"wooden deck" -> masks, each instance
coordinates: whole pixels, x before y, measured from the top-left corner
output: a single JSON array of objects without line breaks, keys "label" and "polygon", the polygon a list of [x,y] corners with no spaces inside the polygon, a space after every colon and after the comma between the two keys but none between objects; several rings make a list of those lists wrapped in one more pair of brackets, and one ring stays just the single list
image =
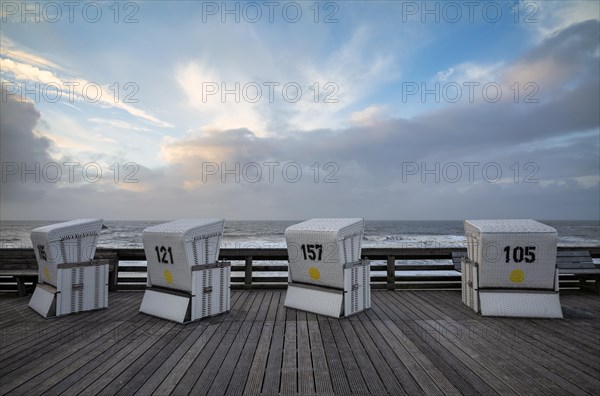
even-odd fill
[{"label": "wooden deck", "polygon": [[185,325],[180,325],[138,313],[142,292],[115,292],[110,294],[109,309],[45,320],[27,307],[29,298],[0,298],[0,394],[162,395],[207,394],[373,394],[377,395],[426,394],[596,394],[600,394],[600,301],[597,296],[575,292],[560,293],[565,320],[482,318],[462,305],[459,291],[373,291],[373,308],[348,319],[337,320],[284,308],[285,290],[232,291],[232,310],[226,314]]}]

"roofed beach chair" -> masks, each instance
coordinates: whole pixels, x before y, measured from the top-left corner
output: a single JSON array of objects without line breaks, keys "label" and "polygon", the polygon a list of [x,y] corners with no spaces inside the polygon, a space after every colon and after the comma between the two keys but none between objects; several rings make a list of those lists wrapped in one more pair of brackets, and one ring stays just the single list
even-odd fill
[{"label": "roofed beach chair", "polygon": [[463,303],[485,316],[563,318],[558,291],[558,271],[556,267],[557,233],[554,228],[532,220],[468,220],[464,222],[467,241],[467,257],[462,259],[462,295]]},{"label": "roofed beach chair", "polygon": [[347,316],[361,311],[370,307],[370,275],[369,260],[361,260],[361,244],[364,231],[364,219],[356,218],[323,218],[310,220],[288,227],[285,232],[289,259],[288,286],[284,306],[333,317]]},{"label": "roofed beach chair", "polygon": [[147,286],[140,308],[141,312],[180,323],[184,323],[228,311],[230,307],[230,262],[218,262],[219,250],[224,227],[224,219],[183,219],[149,227],[144,230],[142,236],[147,263],[148,278]]},{"label": "roofed beach chair", "polygon": [[31,239],[38,264],[38,283],[30,301],[29,306],[44,317],[65,315],[67,314],[104,308],[108,307],[108,278],[109,272],[108,263],[92,261],[95,253],[97,243],[102,227],[102,219],[80,219],[36,228],[31,233]]}]

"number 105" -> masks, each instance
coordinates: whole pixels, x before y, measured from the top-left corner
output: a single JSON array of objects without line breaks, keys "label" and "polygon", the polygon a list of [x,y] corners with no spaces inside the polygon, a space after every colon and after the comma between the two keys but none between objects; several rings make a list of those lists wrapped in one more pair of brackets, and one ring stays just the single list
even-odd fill
[{"label": "number 105", "polygon": [[[516,263],[521,263],[524,259],[526,263],[534,263],[536,258],[535,253],[536,246],[528,246],[524,247],[518,246],[512,249],[512,260]],[[505,253],[505,262],[509,264],[511,257],[511,246],[507,246],[503,249]]]}]

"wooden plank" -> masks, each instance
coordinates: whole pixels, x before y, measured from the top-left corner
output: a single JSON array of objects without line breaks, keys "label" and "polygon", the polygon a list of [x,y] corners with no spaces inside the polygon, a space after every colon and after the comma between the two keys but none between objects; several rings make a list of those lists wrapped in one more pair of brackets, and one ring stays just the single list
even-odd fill
[{"label": "wooden plank", "polygon": [[[283,301],[280,302],[282,292],[276,291],[273,295],[269,308],[265,322],[262,327],[260,337],[253,357],[248,376],[244,389],[244,394],[258,394],[261,390],[271,343],[276,315],[280,305],[283,305]],[[229,384],[232,388],[232,393],[236,393],[235,389],[237,388],[236,384]]]},{"label": "wooden plank", "polygon": [[[394,267],[395,271],[418,271],[441,270],[454,270],[454,265],[449,263],[442,263],[440,264],[396,264]],[[375,262],[373,261],[370,266],[370,271],[378,271],[387,272],[388,268],[387,263],[384,265],[373,264]]]},{"label": "wooden plank", "polygon": [[329,394],[333,393],[333,386],[331,380],[330,372],[322,339],[320,332],[319,324],[316,315],[312,313],[307,313],[307,323],[310,348],[315,386],[315,392],[319,394]]},{"label": "wooden plank", "polygon": [[578,276],[579,275],[588,275],[592,278],[596,278],[600,277],[600,269],[592,268],[563,268],[559,269],[559,274],[570,274]]},{"label": "wooden plank", "polygon": [[350,320],[340,320],[339,323],[346,337],[349,346],[352,352],[354,358],[363,376],[371,394],[380,394],[387,393],[386,388],[382,380],[383,375],[391,375],[385,380],[390,382],[390,386],[396,391],[392,394],[405,394],[402,388],[395,380],[388,367],[378,359],[375,361],[381,365],[377,369],[372,361],[373,357],[364,347],[353,328]]},{"label": "wooden plank", "polygon": [[289,394],[293,394],[297,392],[297,368],[296,363],[297,359],[296,340],[297,336],[296,331],[296,318],[298,311],[294,309],[288,309],[286,314],[285,331],[283,351],[283,357],[281,371],[281,376],[280,393],[285,395]]},{"label": "wooden plank", "polygon": [[246,256],[245,259],[245,275],[244,284],[248,286],[252,284],[252,265],[253,261],[252,256]]},{"label": "wooden plank", "polygon": [[395,288],[395,256],[387,256],[387,279],[386,281],[388,290],[394,290]]},{"label": "wooden plank", "polygon": [[[210,386],[202,389],[208,389],[208,395],[223,395],[230,383],[244,349],[253,351],[252,345],[260,333],[260,329],[269,307],[271,298],[271,293],[260,291],[257,296],[252,308],[236,337],[234,342],[229,349]],[[238,394],[242,391],[247,373],[247,369],[242,373],[240,373],[240,380],[244,380],[238,386]]]},{"label": "wooden plank", "polygon": [[[92,356],[89,361],[76,370],[67,371],[57,384],[52,387],[48,387],[48,394],[61,394],[70,389],[85,389],[92,381],[88,379],[103,375],[111,368],[115,361],[119,360],[130,352],[136,345],[131,345],[134,337],[136,338],[134,344],[140,343],[141,339],[147,337],[154,332],[164,324],[159,318],[155,318],[147,315],[138,315],[135,321],[129,322],[124,322],[124,330],[119,332],[120,337],[109,344],[107,348]],[[34,388],[33,391],[42,391]]]},{"label": "wooden plank", "polygon": [[180,379],[171,393],[178,394],[187,394],[191,393],[201,374],[204,374],[204,370],[207,366],[217,349],[223,350],[224,347],[219,348],[221,344],[225,344],[226,348],[230,346],[232,340],[240,326],[240,322],[245,318],[256,296],[250,293],[244,293],[242,296],[243,303],[238,309],[230,311],[223,320],[224,326],[220,327],[218,332],[214,332],[200,353],[193,362],[186,370],[185,374]]},{"label": "wooden plank", "polygon": [[526,394],[530,393],[541,394],[552,392],[543,386],[543,381],[538,382],[527,374],[528,370],[521,371],[521,367],[515,366],[513,358],[507,359],[503,359],[508,355],[506,351],[503,351],[484,337],[480,337],[469,334],[469,329],[446,313],[450,312],[455,313],[451,310],[444,310],[433,304],[423,297],[423,293],[420,293],[410,300],[419,308],[421,313],[425,319],[433,313],[441,319],[436,321],[438,327],[447,334],[449,338],[453,339],[458,347],[462,349],[465,353],[472,355],[477,354],[482,357],[478,360],[483,363],[485,367],[519,394]]},{"label": "wooden plank", "polygon": [[[211,320],[207,328],[201,332],[198,338],[196,338],[190,347],[176,363],[171,369],[169,373],[155,390],[152,394],[157,395],[172,394],[181,380],[187,373],[190,368],[200,356],[202,352],[209,344],[219,338],[217,334],[227,332],[232,322],[240,311],[241,307],[247,302],[247,294],[240,292],[234,292],[231,297],[231,309],[227,314],[217,316]],[[189,384],[190,387],[194,384]]]},{"label": "wooden plank", "polygon": [[[249,295],[248,298],[250,304],[244,316],[240,316],[239,320],[235,321],[222,339],[207,363],[202,370],[196,382],[191,390],[191,394],[196,394],[205,393],[207,389],[210,390],[211,385],[218,376],[221,368],[225,371],[233,371],[236,361],[248,335],[248,330],[257,314],[262,302],[264,298],[264,292],[257,292]],[[226,389],[227,381],[224,387],[220,391],[222,394],[223,389]],[[222,381],[224,377],[219,377]]]},{"label": "wooden plank", "polygon": [[19,276],[24,276],[37,277],[38,275],[38,270],[36,269],[23,269],[19,268],[19,269],[12,270],[6,269],[0,269],[0,276],[12,276],[10,277]]},{"label": "wooden plank", "polygon": [[267,360],[261,392],[268,394],[275,394],[279,393],[279,387],[280,383],[284,341],[285,332],[286,316],[287,310],[284,306],[285,295],[282,293],[280,300],[280,304],[278,307],[273,329],[273,333],[271,339],[270,351]]},{"label": "wooden plank", "polygon": [[336,394],[349,394],[351,390],[350,385],[346,371],[343,368],[342,360],[332,331],[327,318],[318,314],[317,319],[323,343],[324,351],[326,358],[333,389]]},{"label": "wooden plank", "polygon": [[[377,365],[378,372],[383,379],[388,392],[393,394],[405,392],[411,395],[416,394],[422,394],[427,389],[431,393],[440,394],[439,389],[434,386],[430,386],[431,382],[422,369],[413,359],[407,359],[411,364],[408,368],[399,358],[389,346],[383,336],[375,326],[367,315],[363,312],[352,318],[351,322],[360,338],[367,348],[374,363],[381,358],[389,367],[392,371],[388,373],[385,366],[381,368]],[[403,390],[390,389],[388,378],[397,378],[397,381]],[[418,384],[418,378],[425,380],[423,387]]]},{"label": "wooden plank", "polygon": [[[284,293],[274,290],[233,292],[232,312],[185,326],[137,313],[142,294],[131,292],[110,293],[111,309],[93,312],[94,322],[78,323],[85,314],[45,320],[27,308],[28,298],[0,298],[0,326],[3,347],[0,362],[4,357],[5,338],[13,350],[28,344],[37,334],[37,343],[54,344],[54,348],[29,354],[23,349],[26,364],[19,367],[11,354],[15,370],[2,377],[0,393],[32,395],[43,394],[178,394],[176,388],[191,393],[255,394],[259,393],[338,394],[363,393],[400,394],[464,394],[504,392],[536,394],[596,394],[600,386],[600,301],[593,295],[581,293],[561,293],[563,308],[567,308],[564,320],[493,318],[481,317],[462,304],[459,292],[434,291],[420,292],[399,292],[377,291],[372,293],[373,308],[342,320],[284,308]],[[58,341],[56,334],[71,335]],[[18,329],[25,329],[24,334],[17,336]]]},{"label": "wooden plank", "polygon": [[440,293],[440,296],[434,296],[436,301],[443,307],[452,310],[456,319],[467,326],[466,335],[471,338],[478,337],[484,338],[489,342],[493,344],[495,349],[502,352],[503,358],[517,367],[548,389],[550,393],[556,394],[573,393],[577,394],[582,391],[560,377],[553,371],[548,369],[538,363],[536,348],[532,346],[515,333],[488,323],[497,322],[488,318],[484,318],[476,314],[470,309],[463,305],[457,305],[453,299]]},{"label": "wooden plank", "polygon": [[[567,247],[563,247],[565,248],[559,248],[557,251],[557,257],[573,257],[590,256],[589,252],[586,249],[582,250],[572,250],[574,249]],[[567,249],[568,250],[563,250],[563,249]]]},{"label": "wooden plank", "polygon": [[[577,321],[577,326],[574,322],[568,321],[560,321],[560,323],[555,323],[545,320],[538,320],[534,319],[530,321],[532,331],[538,333],[544,332],[546,341],[555,346],[566,351],[570,351],[569,356],[581,362],[585,367],[592,363],[596,365],[600,365],[600,346],[598,342],[600,337],[597,331],[591,330],[591,332],[586,332],[586,327],[582,325],[581,321]],[[591,359],[585,355],[589,353],[592,356]]]},{"label": "wooden plank", "polygon": [[113,395],[132,395],[147,379],[151,377],[157,369],[178,345],[186,339],[189,334],[191,329],[185,325],[177,324],[169,332],[162,337],[145,352],[135,361],[113,379],[107,386],[102,389],[102,394]]},{"label": "wooden plank", "polygon": [[342,366],[338,367],[332,367],[332,369],[337,370],[343,369],[346,374],[352,393],[369,393],[369,389],[365,378],[363,377],[362,370],[353,353],[351,347],[341,326],[339,319],[327,318],[332,332],[335,336],[334,339],[340,354]]},{"label": "wooden plank", "polygon": [[[260,265],[252,264],[252,272],[287,272],[289,266],[285,265],[271,265],[273,266],[265,265]],[[233,272],[246,272],[246,266],[232,265],[230,270]]]},{"label": "wooden plank", "polygon": [[438,324],[443,318],[439,312],[424,312],[422,307],[419,306],[415,298],[409,298],[405,295],[396,295],[392,297],[402,303],[405,309],[410,309],[415,315],[417,319],[416,323],[424,330],[430,332],[435,332],[437,341],[454,357],[458,358],[469,367],[474,374],[489,387],[500,394],[506,394],[515,392],[520,393],[524,392],[522,384],[510,381],[509,377],[494,361],[483,354],[479,354],[469,343],[450,335]]},{"label": "wooden plank", "polygon": [[246,278],[236,277],[232,277],[231,280],[233,282],[237,282],[239,283],[244,282],[244,287],[247,289],[251,289],[254,283],[258,282],[267,283],[284,283],[287,285],[288,280],[287,276],[263,276],[259,277],[250,277],[251,283],[245,283],[249,280]]},{"label": "wooden plank", "polygon": [[[156,369],[152,375],[143,377],[145,381],[135,392],[135,394],[142,395],[149,395],[155,392],[160,385],[167,377],[181,360],[188,354],[198,340],[202,338],[210,325],[221,321],[220,315],[187,325],[185,330],[189,330],[189,334],[186,339],[176,346],[176,348],[166,356],[164,360],[160,361],[160,366]],[[237,300],[239,300],[241,293],[232,293],[231,300],[231,306],[234,307]]]},{"label": "wooden plank", "polygon": [[[546,378],[545,387],[557,389],[558,386],[563,389],[558,394],[566,392],[577,394],[581,393],[582,389],[578,387],[577,381],[572,382],[563,378],[562,371],[569,368],[563,366],[557,359],[552,359],[548,360],[548,357],[537,342],[530,335],[527,331],[522,331],[518,328],[513,328],[505,325],[505,318],[501,321],[495,320],[491,318],[484,318],[478,315],[466,307],[461,307],[463,313],[475,318],[476,322],[480,328],[478,334],[483,334],[488,337],[496,337],[502,341],[507,345],[502,350],[510,351],[513,359],[529,366],[531,370],[536,372]],[[456,306],[460,303],[457,298],[453,299],[446,297],[444,300]],[[533,361],[526,361],[529,357],[533,358]],[[487,324],[494,322],[494,327]],[[528,320],[522,320],[523,323]]]},{"label": "wooden plank", "polygon": [[[2,354],[0,357],[0,362],[15,354],[11,352],[17,348],[23,348],[23,344],[30,343],[25,348],[30,352],[32,351],[37,339],[43,337],[45,333],[56,335],[66,328],[71,328],[72,324],[72,316],[68,316],[48,318],[44,318],[28,306],[29,298],[26,298],[19,302],[18,306],[7,310],[3,310],[1,316],[7,320],[3,322],[3,335]],[[94,311],[78,313],[77,316],[80,320],[85,320],[93,315]],[[109,304],[120,304],[125,298],[118,296],[110,299]]]},{"label": "wooden plank", "polygon": [[112,332],[89,344],[84,348],[53,366],[34,378],[34,382],[30,380],[27,384],[30,390],[25,394],[38,395],[46,391],[51,394],[58,394],[63,392],[89,373],[95,368],[107,360],[114,359],[116,354],[123,353],[122,350],[127,348],[131,341],[128,337],[138,331],[145,332],[159,320],[153,320],[148,316],[139,315],[130,321],[124,321]]},{"label": "wooden plank", "polygon": [[315,384],[314,373],[311,355],[311,348],[309,338],[307,313],[299,311],[297,313],[296,327],[297,343],[297,361],[298,393],[305,395],[315,393]]},{"label": "wooden plank", "polygon": [[83,377],[66,389],[63,393],[65,395],[90,394],[99,394],[102,390],[108,384],[134,361],[172,328],[175,323],[165,321],[158,318],[151,318],[152,327],[146,329],[143,334],[138,333],[135,341],[128,343],[123,350],[96,367],[87,375]]},{"label": "wooden plank", "polygon": [[[246,342],[233,372],[229,376],[229,383],[220,389],[221,394],[225,389],[225,394],[230,395],[240,395],[244,393],[244,388],[251,379],[251,368],[253,364],[253,360],[263,333],[268,322],[272,322],[275,318],[276,308],[279,301],[279,293],[268,291],[263,301],[263,305],[251,327],[247,342]],[[262,382],[262,374],[258,383],[258,390]]]},{"label": "wooden plank", "polygon": [[29,334],[34,330],[38,323],[43,323],[44,319],[32,309],[28,306],[30,297],[12,297],[3,299],[8,300],[13,303],[3,305],[0,309],[0,328],[2,331],[1,337],[3,350],[11,344],[13,339],[21,339]]},{"label": "wooden plank", "polygon": [[[358,362],[363,356],[365,361],[360,363],[360,365],[371,393],[376,394],[380,394],[387,393],[395,395],[401,395],[405,394],[418,395],[423,394],[421,389],[402,365],[393,367],[397,370],[392,370],[388,363],[367,332],[360,321],[355,315],[346,320],[341,321],[342,325]],[[402,386],[400,380],[395,376],[398,375],[402,378]]]},{"label": "wooden plank", "polygon": [[273,290],[283,290],[287,289],[287,283],[282,283],[278,284],[276,283],[262,284],[258,284],[254,283],[249,289],[244,285],[234,284],[232,281],[231,288],[233,290],[262,290],[266,289]]},{"label": "wooden plank", "polygon": [[[523,320],[522,319],[507,318],[501,323],[511,330],[519,332],[530,339],[529,343],[534,343],[540,347],[541,353],[547,355],[547,360],[553,361],[554,359],[558,364],[562,361],[567,362],[562,370],[565,374],[571,372],[573,367],[578,367],[584,370],[591,364],[597,364],[600,360],[599,356],[595,356],[597,349],[583,346],[579,343],[573,344],[574,340],[568,340],[573,333],[564,331],[554,334],[541,328],[534,319]],[[584,359],[584,352],[588,352],[592,355]],[[556,328],[560,328],[560,323],[553,324]],[[584,374],[582,380],[585,380],[586,376]],[[575,375],[575,370],[572,374]],[[600,381],[598,385],[600,388]]]},{"label": "wooden plank", "polygon": [[[11,349],[5,353],[3,349],[2,357],[0,363],[0,375],[4,376],[14,371],[24,367],[26,372],[29,364],[33,361],[40,355],[46,355],[52,358],[56,357],[55,349],[62,346],[66,340],[79,340],[79,335],[86,335],[90,330],[104,325],[111,326],[111,320],[122,311],[132,307],[123,305],[111,310],[87,311],[79,314],[49,319],[62,323],[62,326],[42,333],[37,333],[15,344],[11,345]],[[73,348],[67,349],[61,348],[61,354]],[[44,338],[44,342],[40,342],[40,338]],[[73,320],[75,316],[78,320]]]},{"label": "wooden plank", "polygon": [[[458,396],[462,394],[443,374],[418,348],[402,331],[393,321],[386,317],[378,317],[374,310],[372,309],[364,311],[369,320],[364,320],[363,323],[369,323],[376,327],[386,344],[380,347],[380,349],[388,349],[394,352],[398,359],[409,371],[427,395],[439,395],[441,394]],[[372,298],[379,298],[377,292]]]},{"label": "wooden plank", "polygon": [[388,315],[397,325],[404,326],[403,331],[406,335],[419,349],[452,383],[452,384],[464,394],[471,394],[475,393],[484,394],[493,394],[497,393],[477,376],[471,370],[462,360],[454,356],[441,345],[437,340],[439,336],[434,332],[428,332],[423,330],[414,319],[410,317],[400,304],[388,295],[392,293],[383,293],[379,295],[381,298],[375,301],[374,308],[378,315]]},{"label": "wooden plank", "polygon": [[[59,363],[103,335],[109,333],[121,323],[113,319],[123,311],[131,311],[132,307],[125,305],[121,309],[97,311],[94,320],[83,324],[78,324],[76,333],[65,333],[61,335],[60,342],[46,343],[47,336],[37,340],[43,347],[37,348],[35,353],[21,354],[16,356],[17,360],[11,359],[4,360],[5,365],[1,372],[1,377],[11,379],[0,384],[0,393],[3,394],[13,390],[34,379],[46,370]],[[74,323],[73,316],[64,319],[70,319]]]}]

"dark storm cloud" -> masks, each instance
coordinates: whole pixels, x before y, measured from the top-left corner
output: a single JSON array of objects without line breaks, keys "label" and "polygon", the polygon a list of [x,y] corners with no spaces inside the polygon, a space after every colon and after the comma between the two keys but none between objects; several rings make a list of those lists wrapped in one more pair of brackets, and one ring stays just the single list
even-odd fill
[{"label": "dark storm cloud", "polygon": [[[33,131],[40,118],[40,114],[32,103],[18,101],[11,95],[4,96],[3,88],[0,88],[2,102],[0,108],[0,160],[2,168],[2,182],[0,190],[0,199],[5,203],[9,201],[19,201],[32,202],[44,196],[45,192],[35,181],[35,175],[22,175],[21,170],[25,167],[29,170],[34,170],[38,163],[40,167],[51,161],[47,151],[51,146],[51,142],[46,138],[35,135]],[[20,183],[21,177],[27,177],[30,183]],[[2,216],[8,215],[3,211]]]},{"label": "dark storm cloud", "polygon": [[4,90],[0,87],[0,92],[2,95],[2,101],[0,109],[0,154],[3,162],[11,161],[16,162],[26,161],[24,162],[48,161],[49,157],[46,151],[51,147],[51,142],[46,138],[34,135],[33,131],[40,118],[40,114],[32,103],[18,101],[11,95],[4,96]]},{"label": "dark storm cloud", "polygon": [[586,68],[586,61],[597,57],[597,51],[600,44],[598,40],[600,33],[600,21],[596,20],[589,20],[568,27],[554,35],[544,40],[541,44],[530,51],[521,58],[519,62],[526,63],[532,63],[544,59],[550,58],[573,68]]}]

